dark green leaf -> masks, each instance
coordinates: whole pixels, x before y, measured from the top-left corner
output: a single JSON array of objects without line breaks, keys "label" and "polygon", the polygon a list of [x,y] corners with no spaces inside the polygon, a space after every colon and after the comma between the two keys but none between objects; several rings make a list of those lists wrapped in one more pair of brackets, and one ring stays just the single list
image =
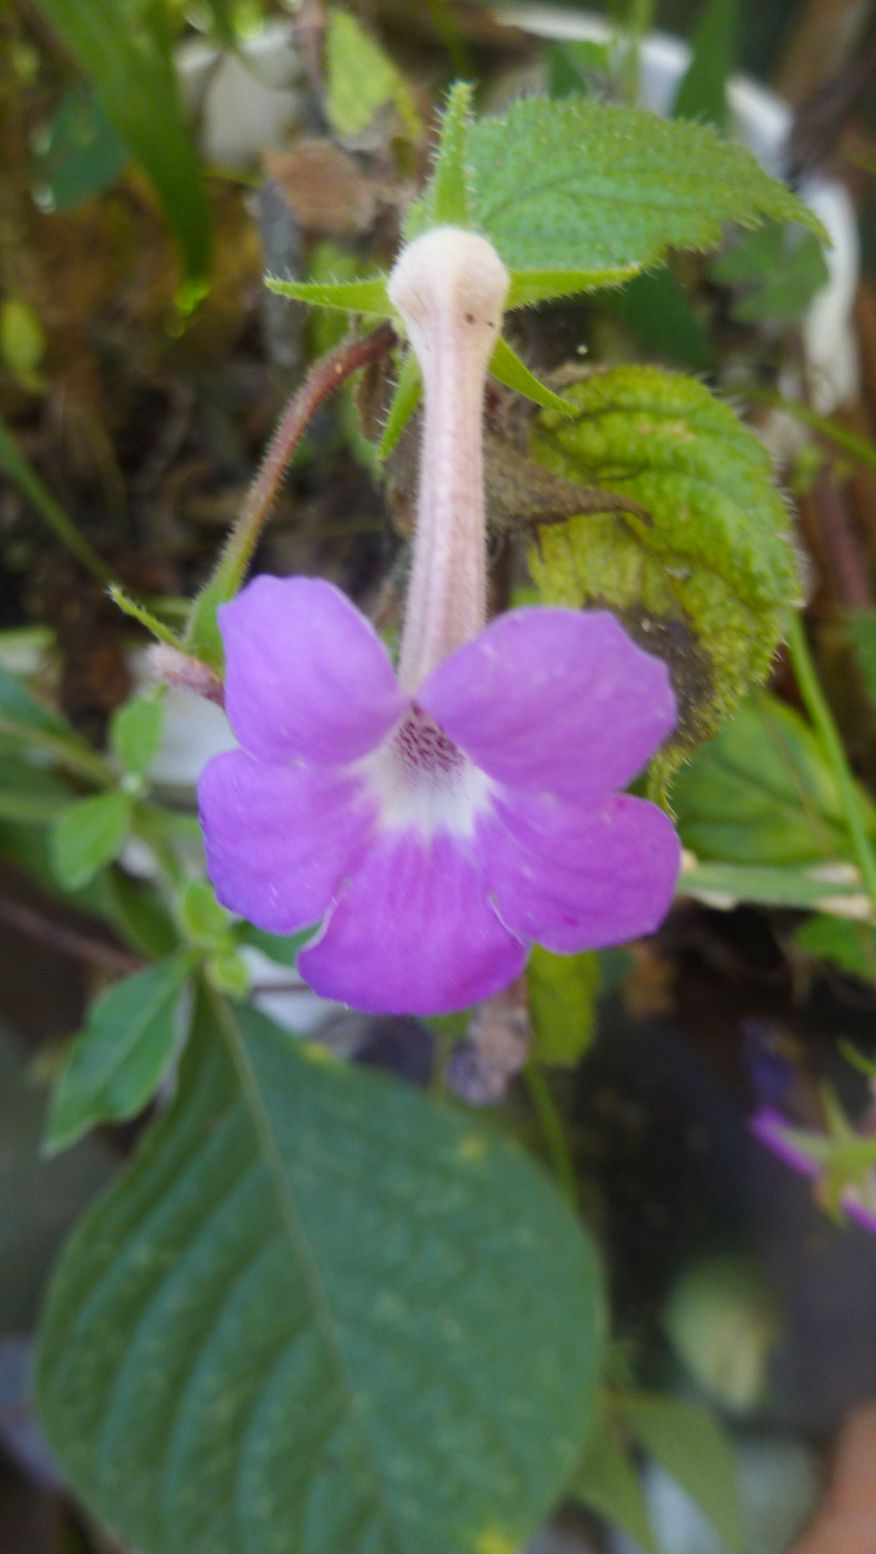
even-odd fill
[{"label": "dark green leaf", "polygon": [[54,772],[16,753],[7,753],[0,748],[0,821],[22,824],[45,825],[53,823],[70,804],[70,789]]},{"label": "dark green leaf", "polygon": [[119,178],[128,160],[126,147],[93,95],[78,84],[73,84],[64,94],[53,116],[38,140],[33,165],[40,204],[49,211],[64,211],[110,188]]},{"label": "dark green leaf", "polygon": [[815,294],[828,281],[828,271],[821,245],[813,233],[791,226],[770,223],[758,231],[745,234],[730,248],[713,261],[710,275],[720,284],[740,288],[732,308],[733,316],[745,323],[787,324],[794,321],[806,310]]},{"label": "dark green leaf", "polygon": [[620,1443],[607,1422],[600,1422],[589,1443],[583,1465],[572,1486],[572,1496],[622,1530],[644,1554],[659,1554],[648,1515],[647,1506],[635,1465],[628,1451]]},{"label": "dark green leaf", "polygon": [[582,516],[541,530],[540,545],[529,557],[534,579],[546,603],[576,606],[603,605],[617,612],[640,644],[669,662],[679,705],[679,724],[651,769],[660,788],[682,758],[716,730],[749,689],[767,674],[789,609],[800,599],[795,560],[787,533],[787,513],[773,482],[769,456],[760,441],[700,383],[655,368],[621,367],[598,371],[565,391],[578,412],[573,420],[548,410],[539,416],[530,445],[535,458],[561,477],[634,499],[650,516],[650,524],[624,514]]},{"label": "dark green leaf", "polygon": [[151,1132],[137,1160],[71,1240],[51,1290],[42,1330],[39,1387],[42,1421],[58,1460],[89,1507],[143,1554],[254,1554],[515,1554],[564,1488],[591,1424],[602,1316],[595,1260],[578,1227],[542,1171],[497,1132],[384,1078],[342,1065],[288,1037],[251,1009],[200,1006],[172,1111]]},{"label": "dark green leaf", "polygon": [[723,131],[727,128],[729,115],[726,91],[727,82],[735,64],[737,37],[737,0],[707,0],[700,13],[692,38],[692,58],[679,86],[673,107],[673,117],[705,120]]},{"label": "dark green leaf", "polygon": [[706,372],[714,365],[712,344],[686,293],[672,270],[664,269],[635,276],[618,292],[607,292],[600,300],[601,309],[617,317],[647,351],[671,363],[687,367],[697,372]]},{"label": "dark green leaf", "polygon": [[570,41],[553,45],[548,52],[548,94],[553,101],[569,96],[591,97],[595,81],[609,76],[611,64],[611,45],[587,41]]},{"label": "dark green leaf", "polygon": [[530,1015],[534,1030],[533,1059],[548,1064],[574,1066],[588,1049],[593,1038],[595,1022],[595,1005],[600,983],[599,957],[592,951],[569,956],[555,954],[536,945],[531,952],[527,967],[527,987]]},{"label": "dark green leaf", "polygon": [[139,972],[112,987],[93,1004],[83,1031],[76,1037],[54,1093],[45,1144],[46,1153],[53,1154],[67,1147],[99,1123],[121,1122],[137,1115],[151,1100],[162,1081],[179,1044],[181,989],[192,964],[186,956],[179,957]]},{"label": "dark green leaf", "polygon": [[4,724],[10,725],[20,733],[31,729],[62,737],[73,732],[62,716],[50,708],[32,693],[21,677],[0,666],[0,734],[4,733]]},{"label": "dark green leaf", "polygon": [[626,1424],[642,1446],[685,1491],[714,1526],[730,1554],[742,1554],[744,1538],[736,1458],[731,1444],[712,1411],[684,1399],[623,1392],[617,1398],[617,1407]]},{"label": "dark green leaf", "polygon": [[68,807],[58,822],[54,834],[55,867],[59,881],[65,888],[74,889],[88,883],[102,866],[116,858],[127,836],[131,818],[131,798],[119,789],[77,801]]},{"label": "dark green leaf", "polygon": [[89,76],[110,122],[152,183],[183,255],[187,279],[192,287],[203,286],[208,268],[210,223],[209,211],[201,181],[196,152],[183,116],[172,63],[165,40],[150,8],[140,8],[140,14],[115,0],[38,0],[39,8]]},{"label": "dark green leaf", "polygon": [[[677,775],[673,787],[673,802],[684,843],[701,859],[761,867],[766,865],[821,864],[849,857],[849,846],[842,806],[832,772],[826,764],[817,739],[797,712],[764,692],[745,703],[714,739],[705,745]],[[864,805],[871,834],[876,834],[873,807],[862,790],[858,796]]]},{"label": "dark green leaf", "polygon": [[137,777],[143,777],[149,772],[160,750],[164,734],[165,717],[163,704],[147,697],[137,696],[115,711],[110,724],[110,738],[111,748],[125,771]]},{"label": "dark green leaf", "polygon": [[819,960],[826,960],[847,974],[870,983],[876,982],[876,930],[867,922],[852,922],[836,917],[815,915],[795,931],[794,938],[800,949]]}]

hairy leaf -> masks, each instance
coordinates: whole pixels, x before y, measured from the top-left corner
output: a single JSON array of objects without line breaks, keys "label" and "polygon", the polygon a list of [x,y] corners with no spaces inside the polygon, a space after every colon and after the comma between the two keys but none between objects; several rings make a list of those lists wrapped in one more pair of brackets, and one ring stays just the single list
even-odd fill
[{"label": "hairy leaf", "polygon": [[[742,865],[771,866],[826,863],[849,858],[849,844],[842,806],[832,771],[825,762],[815,735],[797,712],[764,692],[746,702],[713,740],[696,753],[691,762],[678,773],[673,786],[673,803],[684,843],[700,858]],[[863,790],[858,790],[871,834],[876,834],[876,815]]]},{"label": "hairy leaf", "polygon": [[[615,272],[615,278],[658,262],[671,248],[706,249],[718,245],[726,222],[752,226],[764,219],[797,220],[824,238],[820,221],[783,185],[770,177],[743,146],[722,140],[710,126],[687,121],[668,122],[646,112],[568,97],[558,101],[528,99],[515,103],[503,118],[483,118],[470,127],[467,139],[469,205],[472,223],[492,241],[514,277],[515,294],[520,297],[527,272],[554,273],[535,295],[547,298],[606,285],[606,273]],[[429,191],[409,213],[408,232],[411,236],[429,224]]]},{"label": "hairy leaf", "polygon": [[204,998],[183,1063],[178,1097],[131,1167],[67,1245],[43,1322],[39,1382],[42,1419],[54,1451],[87,1504],[141,1554],[410,1554],[514,1554],[565,1486],[591,1423],[599,1349],[600,1302],[594,1256],[552,1185],[528,1158],[494,1131],[400,1086],[305,1047],[253,1011]]},{"label": "hairy leaf", "polygon": [[532,454],[556,474],[633,499],[649,513],[650,524],[626,514],[581,516],[561,526],[543,528],[530,559],[534,579],[545,602],[579,606],[602,605],[616,611],[641,645],[669,662],[679,706],[678,728],[651,767],[658,788],[696,745],[713,733],[751,687],[767,675],[788,609],[800,599],[795,562],[786,531],[786,513],[773,483],[767,451],[728,406],[715,399],[702,384],[655,368],[622,367],[595,372],[564,392],[577,409],[574,421],[545,410],[538,419],[532,439]]},{"label": "hairy leaf", "polygon": [[76,1037],[54,1093],[45,1146],[49,1155],[67,1147],[98,1123],[123,1121],[137,1115],[153,1097],[173,1057],[179,1038],[179,1008],[184,980],[190,968],[190,959],[183,955],[135,974],[112,987],[94,1003],[82,1032]]}]

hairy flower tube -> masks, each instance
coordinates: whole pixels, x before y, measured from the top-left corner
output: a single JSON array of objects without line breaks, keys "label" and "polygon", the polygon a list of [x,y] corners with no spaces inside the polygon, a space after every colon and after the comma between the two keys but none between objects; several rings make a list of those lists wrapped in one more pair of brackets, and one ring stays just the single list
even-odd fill
[{"label": "hairy flower tube", "polygon": [[669,819],[654,804],[619,792],[642,768],[675,723],[675,703],[665,665],[636,646],[611,614],[539,607],[514,610],[486,624],[485,529],[482,463],[482,403],[487,366],[499,331],[509,277],[491,246],[473,233],[439,227],[407,246],[392,273],[390,292],[423,369],[424,425],[417,522],[398,673],[370,624],[334,586],[318,579],[259,577],[219,612],[227,662],[226,709],[241,748],[210,761],[198,785],[209,872],[222,903],[266,930],[281,933],[321,925],[298,959],[301,974],[318,993],[371,1012],[436,1014],[463,1007],[499,991],[520,973],[532,940],[562,954],[617,943],[654,930],[669,908],[679,865],[679,842]]}]

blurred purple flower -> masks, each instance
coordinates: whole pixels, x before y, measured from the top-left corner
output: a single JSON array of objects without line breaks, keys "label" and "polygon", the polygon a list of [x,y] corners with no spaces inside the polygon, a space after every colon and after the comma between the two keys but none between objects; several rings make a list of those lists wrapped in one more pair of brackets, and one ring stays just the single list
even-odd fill
[{"label": "blurred purple flower", "polygon": [[841,1115],[835,1103],[831,1105],[827,1131],[796,1126],[778,1111],[768,1106],[761,1107],[751,1120],[751,1129],[757,1139],[785,1164],[815,1183],[815,1197],[822,1207],[835,1214],[845,1215],[872,1233],[876,1233],[876,1139],[870,1134],[854,1131]]},{"label": "blurred purple flower", "polygon": [[614,944],[654,930],[668,910],[679,865],[679,844],[670,820],[652,803],[612,791],[630,782],[674,724],[675,705],[665,664],[638,649],[609,613],[526,608],[499,617],[436,668],[412,698],[401,692],[387,652],[369,623],[337,589],[322,580],[262,576],[219,612],[227,657],[226,707],[241,748],[210,761],[198,791],[211,877],[221,903],[268,931],[287,934],[323,919],[322,931],[299,956],[300,973],[317,992],[371,1012],[433,1014],[464,1007],[499,990],[521,972],[530,940],[562,953]]}]

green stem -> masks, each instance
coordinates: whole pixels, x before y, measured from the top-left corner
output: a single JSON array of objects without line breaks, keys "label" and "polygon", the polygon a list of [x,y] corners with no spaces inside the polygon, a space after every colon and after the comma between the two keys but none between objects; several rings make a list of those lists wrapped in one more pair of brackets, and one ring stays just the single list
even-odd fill
[{"label": "green stem", "polygon": [[46,487],[5,427],[0,422],[0,467],[19,488],[47,525],[101,585],[111,582],[111,573],[102,559],[79,531],[74,523]]},{"label": "green stem", "polygon": [[556,1106],[547,1081],[541,1069],[531,1061],[524,1070],[524,1077],[532,1104],[537,1117],[556,1178],[563,1194],[573,1208],[577,1208],[577,1189],[574,1165],[562,1118]]},{"label": "green stem", "polygon": [[854,776],[850,768],[836,724],[820,684],[810,651],[801,616],[794,614],[787,633],[790,659],[803,701],[820,743],[825,759],[833,771],[850,841],[872,907],[876,912],[876,860],[867,831]]}]

